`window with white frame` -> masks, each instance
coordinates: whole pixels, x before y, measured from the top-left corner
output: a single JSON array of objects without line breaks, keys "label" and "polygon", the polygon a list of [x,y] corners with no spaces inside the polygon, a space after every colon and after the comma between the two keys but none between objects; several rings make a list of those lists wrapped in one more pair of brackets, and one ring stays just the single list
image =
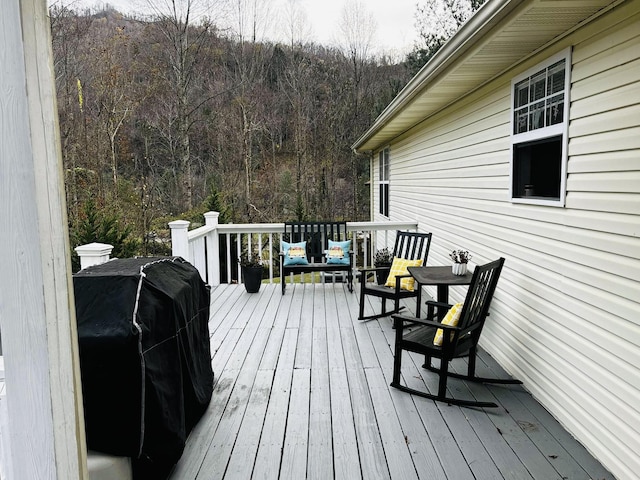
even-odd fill
[{"label": "window with white frame", "polygon": [[514,202],[555,205],[564,206],[567,153],[567,142],[570,76],[571,64],[570,49],[567,49],[512,80],[512,128],[511,197]]},{"label": "window with white frame", "polygon": [[379,213],[385,216],[389,217],[389,163],[390,157],[388,146],[379,152]]}]

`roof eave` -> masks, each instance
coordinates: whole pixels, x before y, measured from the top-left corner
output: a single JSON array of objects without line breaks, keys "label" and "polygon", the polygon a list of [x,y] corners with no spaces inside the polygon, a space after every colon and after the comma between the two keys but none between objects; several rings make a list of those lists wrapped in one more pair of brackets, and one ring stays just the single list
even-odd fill
[{"label": "roof eave", "polygon": [[373,150],[369,148],[362,148],[374,134],[384,126],[428,85],[433,78],[437,76],[452,63],[463,55],[467,48],[473,44],[475,39],[483,35],[492,28],[523,0],[495,0],[488,1],[466,22],[462,26],[422,68],[407,84],[377,118],[373,125],[352,145],[352,149],[357,152],[362,153]]},{"label": "roof eave", "polygon": [[571,2],[550,2],[546,0],[493,0],[485,3],[408,83],[362,136],[351,147],[358,153],[373,152],[396,141],[413,128],[454,103],[459,101],[505,72],[565,37],[585,24],[628,0],[575,0]]}]

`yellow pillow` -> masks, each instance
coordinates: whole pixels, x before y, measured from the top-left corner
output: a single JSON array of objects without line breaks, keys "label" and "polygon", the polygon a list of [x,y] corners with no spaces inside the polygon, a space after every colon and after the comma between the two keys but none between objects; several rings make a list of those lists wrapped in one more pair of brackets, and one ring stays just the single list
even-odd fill
[{"label": "yellow pillow", "polygon": [[[441,323],[447,325],[453,326],[457,326],[459,321],[463,306],[463,303],[457,303],[451,307],[443,319]],[[437,346],[441,346],[443,342],[443,329],[438,328],[434,337],[433,344]]]},{"label": "yellow pillow", "polygon": [[[408,273],[407,267],[416,266],[422,266],[422,259],[410,260],[394,257],[392,265],[385,286],[390,287],[396,287],[396,276],[409,274]],[[413,291],[415,281],[413,277],[409,277],[407,278],[403,278],[400,285],[401,289]]]}]

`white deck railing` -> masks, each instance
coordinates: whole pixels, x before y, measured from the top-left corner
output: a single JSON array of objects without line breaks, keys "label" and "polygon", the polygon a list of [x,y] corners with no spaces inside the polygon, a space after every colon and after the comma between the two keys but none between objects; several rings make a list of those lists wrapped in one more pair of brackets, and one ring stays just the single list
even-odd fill
[{"label": "white deck railing", "polygon": [[[218,212],[209,212],[205,215],[205,226],[189,231],[190,222],[181,220],[170,222],[173,255],[180,256],[194,265],[199,271],[203,280],[211,285],[217,285],[241,278],[240,269],[236,261],[244,250],[253,251],[257,248],[261,254],[263,262],[268,268],[270,283],[279,275],[277,261],[279,253],[278,249],[284,232],[284,223],[240,224],[218,224]],[[366,267],[371,265],[373,256],[378,249],[385,247],[393,248],[396,230],[417,230],[417,222],[347,222],[347,230],[351,237],[355,254],[354,267]]]}]

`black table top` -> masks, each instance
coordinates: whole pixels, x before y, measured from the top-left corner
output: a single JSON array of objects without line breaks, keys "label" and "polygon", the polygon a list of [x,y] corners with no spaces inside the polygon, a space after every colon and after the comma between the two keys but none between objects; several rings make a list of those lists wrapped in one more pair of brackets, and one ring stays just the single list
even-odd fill
[{"label": "black table top", "polygon": [[408,267],[408,271],[420,285],[467,285],[471,283],[472,273],[468,272],[464,275],[453,275],[451,266],[420,266],[418,267]]}]

